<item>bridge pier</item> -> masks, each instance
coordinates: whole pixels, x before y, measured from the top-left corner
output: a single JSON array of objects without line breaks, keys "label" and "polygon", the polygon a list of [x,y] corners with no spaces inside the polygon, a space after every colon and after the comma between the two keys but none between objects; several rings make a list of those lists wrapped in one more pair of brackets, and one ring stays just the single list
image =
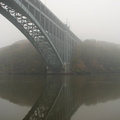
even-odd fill
[{"label": "bridge pier", "polygon": [[63,74],[64,73],[64,69],[60,68],[51,68],[47,67],[47,74]]},{"label": "bridge pier", "polygon": [[62,70],[58,68],[55,69],[47,67],[47,74],[58,74],[62,73]]},{"label": "bridge pier", "polygon": [[71,74],[70,65],[71,64],[65,63],[64,64],[64,68],[54,68],[46,67],[47,71],[47,74]]},{"label": "bridge pier", "polygon": [[71,73],[70,66],[70,64],[68,63],[64,63],[64,73],[67,73],[65,74],[70,73]]}]

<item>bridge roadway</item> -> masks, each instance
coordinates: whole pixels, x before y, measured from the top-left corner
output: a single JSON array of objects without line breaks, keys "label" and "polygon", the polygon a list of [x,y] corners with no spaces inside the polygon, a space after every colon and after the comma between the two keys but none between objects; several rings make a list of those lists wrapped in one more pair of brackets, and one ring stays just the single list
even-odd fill
[{"label": "bridge roadway", "polygon": [[28,39],[35,47],[40,53],[43,57],[46,62],[48,71],[55,72],[62,72],[60,71],[68,72],[70,71],[70,67],[72,54],[74,46],[77,42],[80,42],[80,39],[70,30],[68,26],[61,22],[40,0],[0,0],[0,13],[5,17],[19,29]]}]

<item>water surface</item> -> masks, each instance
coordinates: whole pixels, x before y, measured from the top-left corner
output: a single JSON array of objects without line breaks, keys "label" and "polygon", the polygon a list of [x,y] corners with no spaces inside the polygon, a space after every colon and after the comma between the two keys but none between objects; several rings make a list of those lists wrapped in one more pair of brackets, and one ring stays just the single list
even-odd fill
[{"label": "water surface", "polygon": [[[103,75],[95,75],[75,76],[67,76],[67,78],[70,81],[71,91],[74,102],[78,105],[75,111],[71,116],[71,120],[120,120],[120,75],[116,74],[105,74]],[[56,80],[61,80],[66,79],[66,77],[64,76],[49,76],[29,75],[0,75],[0,120],[22,120],[34,104],[41,94],[46,86],[47,80],[53,79]]]},{"label": "water surface", "polygon": [[79,90],[76,90],[77,96],[76,98],[78,98],[77,102],[79,103],[79,106],[77,110],[73,115],[71,118],[73,120],[120,120],[120,75],[116,74],[107,74],[105,75],[100,75],[86,76],[82,77],[84,78],[83,82],[78,80],[77,79],[78,85],[75,86],[77,86],[81,85],[79,88]]},{"label": "water surface", "polygon": [[28,112],[34,104],[38,98],[44,88],[46,80],[46,76],[38,76],[32,75],[34,76],[28,75],[0,75],[0,120],[22,120],[24,117]]}]

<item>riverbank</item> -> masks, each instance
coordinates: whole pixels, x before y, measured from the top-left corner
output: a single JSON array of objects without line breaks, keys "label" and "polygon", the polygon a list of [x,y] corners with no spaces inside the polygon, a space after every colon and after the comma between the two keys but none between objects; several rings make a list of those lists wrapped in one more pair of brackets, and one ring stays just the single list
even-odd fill
[{"label": "riverbank", "polygon": [[14,43],[14,44],[0,49],[0,74],[55,74],[72,75],[77,74],[82,75],[87,74],[106,73],[119,73],[120,71],[120,45],[115,44],[111,43],[104,42],[93,40],[87,40],[81,43],[76,45],[73,50],[73,56],[71,59],[71,64],[70,69],[71,67],[71,72],[67,73],[47,73],[46,66],[46,64],[42,57],[36,50],[28,40],[25,40]]}]

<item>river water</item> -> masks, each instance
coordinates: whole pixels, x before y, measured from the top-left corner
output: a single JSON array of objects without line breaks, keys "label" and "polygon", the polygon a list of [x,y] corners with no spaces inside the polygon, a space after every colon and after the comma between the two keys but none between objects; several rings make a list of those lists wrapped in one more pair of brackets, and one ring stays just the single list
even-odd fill
[{"label": "river water", "polygon": [[[74,94],[73,98],[78,104],[79,102],[79,106],[76,110],[75,113],[71,116],[71,120],[120,120],[120,75],[118,74],[101,74],[99,75],[81,75],[67,76],[68,80],[72,81],[71,88],[72,89]],[[49,76],[29,75],[0,75],[0,120],[22,120],[34,104],[36,100],[37,100],[44,89],[46,84],[47,80],[51,79],[62,80],[66,78],[66,76],[56,76],[58,75],[53,76]]]}]

